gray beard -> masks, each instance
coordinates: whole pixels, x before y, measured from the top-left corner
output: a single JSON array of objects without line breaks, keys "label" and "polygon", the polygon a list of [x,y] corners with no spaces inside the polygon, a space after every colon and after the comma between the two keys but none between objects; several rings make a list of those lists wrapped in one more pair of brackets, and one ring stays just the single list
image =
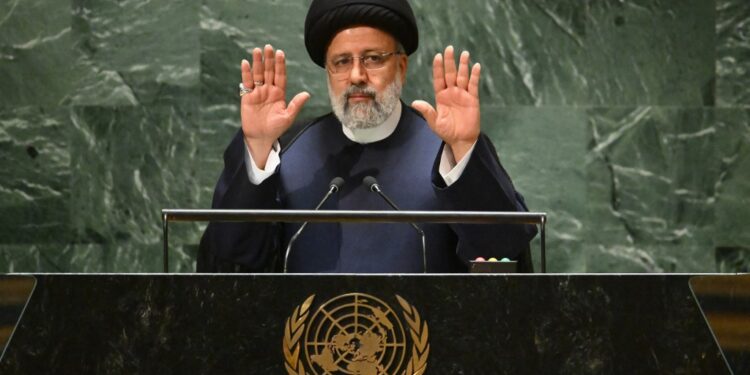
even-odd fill
[{"label": "gray beard", "polygon": [[[378,95],[376,90],[366,86],[350,86],[344,93],[337,97],[333,94],[330,80],[328,84],[329,96],[334,114],[344,126],[350,129],[368,129],[376,127],[384,123],[390,116],[398,105],[400,99],[402,88],[402,83],[399,76],[392,83],[388,85],[381,95]],[[375,99],[365,103],[359,103],[349,104],[348,99],[353,93],[363,93],[370,96]]]}]

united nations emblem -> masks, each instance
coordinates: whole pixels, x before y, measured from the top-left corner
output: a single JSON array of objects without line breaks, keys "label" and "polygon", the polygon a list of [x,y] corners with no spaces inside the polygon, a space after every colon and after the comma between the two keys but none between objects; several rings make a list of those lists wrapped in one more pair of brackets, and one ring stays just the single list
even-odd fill
[{"label": "united nations emblem", "polygon": [[316,374],[388,375],[392,374],[419,375],[424,373],[429,352],[428,335],[428,326],[414,307],[400,296],[395,296],[401,310],[401,316],[385,302],[373,296],[359,293],[350,293],[333,298],[322,304],[310,315],[311,309],[315,295],[311,295],[300,305],[296,307],[286,322],[283,343],[286,370],[291,375]]}]

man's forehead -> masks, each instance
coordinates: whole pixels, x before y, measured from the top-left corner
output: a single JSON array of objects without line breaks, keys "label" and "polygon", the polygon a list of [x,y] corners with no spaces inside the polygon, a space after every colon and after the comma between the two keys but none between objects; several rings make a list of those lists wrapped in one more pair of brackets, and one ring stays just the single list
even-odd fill
[{"label": "man's forehead", "polygon": [[358,25],[343,29],[335,34],[331,40],[327,49],[327,55],[349,53],[371,50],[386,49],[392,49],[396,47],[397,43],[396,39],[390,34],[380,29],[364,25]]}]

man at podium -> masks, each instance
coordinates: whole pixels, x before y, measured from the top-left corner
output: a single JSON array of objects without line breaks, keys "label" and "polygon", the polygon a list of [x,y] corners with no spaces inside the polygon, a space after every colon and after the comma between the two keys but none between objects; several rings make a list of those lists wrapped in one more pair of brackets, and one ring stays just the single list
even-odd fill
[{"label": "man at podium", "polygon": [[[526,211],[527,207],[500,163],[491,141],[480,130],[480,64],[470,64],[470,54],[465,51],[458,56],[451,45],[433,58],[434,104],[419,100],[409,106],[401,101],[401,91],[406,79],[409,56],[417,50],[419,37],[415,16],[407,0],[313,0],[305,21],[305,46],[313,62],[325,70],[333,112],[308,122],[294,122],[311,93],[303,92],[286,101],[286,65],[284,52],[269,45],[252,51],[252,61],[242,60],[240,89],[241,127],[224,153],[225,166],[216,187],[212,205],[214,209],[312,209],[329,190],[331,181],[344,181],[320,209],[337,210],[392,210],[382,197],[363,184],[363,180],[376,181],[394,202],[405,210]],[[316,223],[306,226],[289,248],[288,267],[289,272],[372,273],[403,273],[424,272],[424,256],[428,272],[465,272],[469,261],[479,256],[518,259],[528,255],[529,242],[537,232],[532,225],[483,225],[421,224],[425,239],[409,224],[340,224]],[[252,272],[281,269],[284,253],[301,224],[215,223],[210,223],[202,238],[198,264],[198,272]]]}]

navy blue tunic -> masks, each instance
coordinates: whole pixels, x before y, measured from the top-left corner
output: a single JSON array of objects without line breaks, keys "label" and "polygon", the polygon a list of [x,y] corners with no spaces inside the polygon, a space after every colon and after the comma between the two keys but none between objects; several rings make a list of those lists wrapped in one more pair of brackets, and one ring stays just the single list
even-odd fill
[{"label": "navy blue tunic", "polygon": [[[413,109],[404,105],[401,118],[395,132],[384,140],[364,145],[353,142],[343,134],[340,123],[331,113],[308,124],[288,145],[283,145],[278,172],[257,186],[249,182],[244,163],[245,146],[240,131],[225,152],[225,166],[214,195],[213,207],[225,209],[273,208],[312,209],[326,193],[330,181],[337,176],[344,178],[346,184],[321,208],[335,210],[392,210],[383,199],[363,186],[362,179],[368,175],[376,177],[382,189],[404,210],[444,210],[513,211],[526,210],[525,204],[500,164],[491,142],[482,134],[461,177],[447,188],[438,170],[443,143]],[[344,224],[310,223],[294,245],[288,263],[290,272],[345,272],[349,273],[422,272],[422,239],[410,225],[401,223],[373,224]],[[516,258],[536,232],[535,226],[420,224],[426,235],[428,272],[461,272],[466,270],[468,260],[481,256]],[[263,270],[271,259],[282,259],[288,241],[301,224],[211,223],[205,232],[203,248],[214,261],[238,264],[246,271]]]}]

